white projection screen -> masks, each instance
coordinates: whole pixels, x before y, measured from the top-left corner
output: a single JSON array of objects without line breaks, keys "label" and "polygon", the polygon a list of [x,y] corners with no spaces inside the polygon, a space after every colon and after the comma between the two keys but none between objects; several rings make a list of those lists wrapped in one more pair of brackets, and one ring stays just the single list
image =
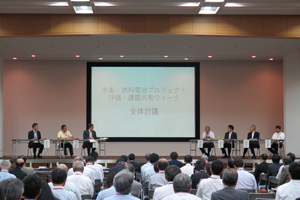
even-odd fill
[{"label": "white projection screen", "polygon": [[87,70],[88,74],[87,101],[87,123],[93,123],[97,134],[104,137],[108,137],[110,141],[185,141],[190,139],[197,138],[199,126],[199,63],[88,63]]}]

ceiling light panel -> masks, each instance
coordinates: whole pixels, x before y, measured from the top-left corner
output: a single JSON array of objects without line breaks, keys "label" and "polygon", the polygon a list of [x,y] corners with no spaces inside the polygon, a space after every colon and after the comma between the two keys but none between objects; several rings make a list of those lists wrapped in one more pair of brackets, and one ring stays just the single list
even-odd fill
[{"label": "ceiling light panel", "polygon": [[205,6],[201,8],[199,12],[199,14],[216,14],[218,11],[220,7]]},{"label": "ceiling light panel", "polygon": [[225,6],[226,7],[243,7],[246,6],[240,3],[234,3],[228,2],[230,3],[226,3]]},{"label": "ceiling light panel", "polygon": [[70,5],[66,2],[55,2],[57,3],[52,3],[48,5],[50,6],[68,6]]},{"label": "ceiling light panel", "polygon": [[93,13],[92,7],[90,6],[82,5],[84,6],[73,6],[76,13],[79,14],[89,14]]},{"label": "ceiling light panel", "polygon": [[205,2],[224,2],[226,0],[205,0]]},{"label": "ceiling light panel", "polygon": [[106,2],[94,2],[95,6],[100,6],[105,7],[112,6],[116,6],[114,4]]},{"label": "ceiling light panel", "polygon": [[198,7],[200,4],[200,2],[188,2],[186,3],[181,4],[178,6],[185,7]]}]

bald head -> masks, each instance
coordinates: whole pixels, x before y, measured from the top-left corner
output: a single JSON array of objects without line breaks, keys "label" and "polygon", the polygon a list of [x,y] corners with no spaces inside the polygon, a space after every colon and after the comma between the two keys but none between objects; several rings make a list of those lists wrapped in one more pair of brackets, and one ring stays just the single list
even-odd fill
[{"label": "bald head", "polygon": [[159,170],[163,171],[167,168],[169,164],[168,161],[164,158],[160,159],[158,161],[158,166]]},{"label": "bald head", "polygon": [[16,166],[20,168],[22,168],[24,165],[24,160],[22,158],[18,158],[16,162]]},{"label": "bald head", "polygon": [[84,161],[83,157],[81,156],[76,156],[74,159],[74,161]]},{"label": "bald head", "polygon": [[67,172],[68,172],[68,167],[64,164],[59,164],[57,168],[61,169]]}]

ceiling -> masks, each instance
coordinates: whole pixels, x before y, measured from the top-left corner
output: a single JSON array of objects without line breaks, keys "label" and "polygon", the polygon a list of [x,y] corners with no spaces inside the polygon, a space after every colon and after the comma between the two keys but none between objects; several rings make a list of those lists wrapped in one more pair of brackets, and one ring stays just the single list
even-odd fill
[{"label": "ceiling", "polygon": [[[19,60],[26,60],[31,59],[40,60],[76,60],[99,61],[99,57],[106,61],[183,61],[187,57],[189,61],[214,60],[267,60],[272,57],[275,60],[282,60],[283,56],[299,49],[300,43],[300,39],[274,39],[252,38],[230,37],[211,37],[184,35],[139,34],[123,34],[121,35],[104,35],[88,36],[42,37],[20,38],[0,38],[0,54],[3,54],[6,60],[11,60],[15,56]],[[76,58],[75,55],[80,55],[80,58]],[[163,58],[166,54],[169,58]],[[31,55],[37,56],[33,59]],[[255,59],[250,57],[256,55]],[[124,54],[124,58],[119,57]],[[212,55],[212,59],[207,57]]]},{"label": "ceiling", "polygon": [[[106,0],[102,1],[96,0],[90,0],[95,14],[197,14],[199,10],[199,7],[186,7],[180,5],[187,3],[194,3],[201,2],[200,7],[210,3],[204,3],[204,0],[150,0]],[[223,15],[224,14],[253,15],[296,15],[300,14],[300,0],[225,0],[217,14]],[[0,13],[9,13],[40,14],[73,14],[75,13],[70,0],[0,0]],[[95,4],[100,2],[108,3],[114,6],[95,6]],[[234,3],[234,5],[239,7],[223,7],[227,3]],[[67,6],[52,6],[58,3],[65,3]]]}]

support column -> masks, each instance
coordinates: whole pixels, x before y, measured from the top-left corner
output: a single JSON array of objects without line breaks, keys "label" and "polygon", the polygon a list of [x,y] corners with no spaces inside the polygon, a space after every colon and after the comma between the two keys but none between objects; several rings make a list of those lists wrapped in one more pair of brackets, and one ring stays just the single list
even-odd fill
[{"label": "support column", "polygon": [[298,158],[300,155],[299,145],[300,143],[300,50],[291,53],[283,57],[283,62],[284,84],[284,131],[286,134],[286,145],[285,143],[286,152],[293,152]]}]

